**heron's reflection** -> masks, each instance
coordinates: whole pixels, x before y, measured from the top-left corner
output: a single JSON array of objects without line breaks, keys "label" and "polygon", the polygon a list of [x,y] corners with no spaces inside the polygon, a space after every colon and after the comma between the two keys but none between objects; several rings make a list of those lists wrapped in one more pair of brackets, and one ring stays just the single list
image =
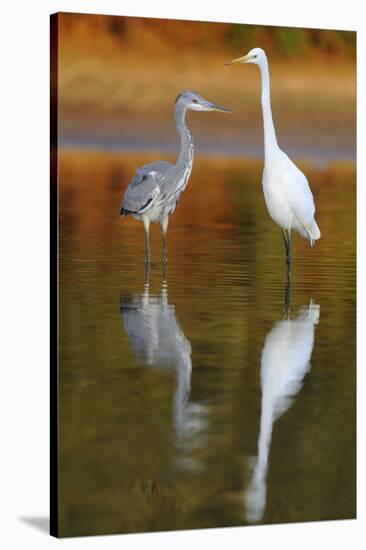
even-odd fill
[{"label": "heron's reflection", "polygon": [[258,442],[258,454],[255,460],[251,481],[245,495],[246,518],[248,522],[256,522],[261,520],[264,513],[266,501],[266,480],[273,425],[276,420],[288,410],[302,386],[304,377],[310,368],[310,360],[313,348],[315,325],[319,323],[320,307],[312,302],[299,310],[295,318],[291,320],[289,306],[289,290],[286,286],[285,315],[283,319],[275,323],[265,338],[261,359],[261,384],[262,394],[260,428]]},{"label": "heron's reflection", "polygon": [[176,387],[173,399],[173,421],[178,443],[184,444],[188,437],[199,431],[204,424],[203,416],[204,410],[200,405],[188,402],[191,389],[192,357],[191,344],[184,334],[176,318],[175,306],[168,302],[168,285],[165,270],[160,295],[154,295],[150,293],[149,272],[147,274],[143,293],[131,296],[125,296],[120,298],[120,310],[125,330],[137,359],[142,363],[148,366],[174,369],[176,373]]}]

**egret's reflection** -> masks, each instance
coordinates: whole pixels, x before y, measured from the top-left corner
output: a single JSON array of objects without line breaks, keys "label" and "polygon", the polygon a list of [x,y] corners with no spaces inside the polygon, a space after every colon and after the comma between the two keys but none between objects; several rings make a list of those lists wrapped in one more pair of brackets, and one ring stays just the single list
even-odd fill
[{"label": "egret's reflection", "polygon": [[120,310],[126,333],[133,348],[135,356],[139,361],[148,366],[173,369],[176,373],[176,387],[173,399],[173,420],[178,442],[182,443],[187,442],[187,436],[191,436],[200,430],[204,424],[202,416],[204,410],[200,405],[188,402],[191,389],[192,357],[191,344],[184,334],[176,318],[175,306],[168,302],[168,285],[165,271],[160,295],[150,294],[149,279],[148,271],[143,293],[137,295],[120,297]]},{"label": "egret's reflection", "polygon": [[289,293],[290,289],[286,286],[285,315],[281,321],[276,322],[265,338],[261,359],[261,384],[262,394],[260,428],[258,442],[258,455],[255,461],[252,478],[245,495],[246,518],[248,522],[256,522],[261,520],[264,513],[266,501],[266,480],[273,425],[276,420],[288,410],[302,386],[304,377],[310,368],[310,360],[313,348],[315,325],[319,323],[320,307],[311,301],[308,306],[301,308],[294,319],[290,319],[289,300]]}]

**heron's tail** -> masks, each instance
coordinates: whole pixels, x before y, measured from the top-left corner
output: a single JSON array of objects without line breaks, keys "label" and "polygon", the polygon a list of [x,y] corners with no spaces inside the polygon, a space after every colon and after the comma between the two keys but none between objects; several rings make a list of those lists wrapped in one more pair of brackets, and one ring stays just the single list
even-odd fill
[{"label": "heron's tail", "polygon": [[122,218],[132,213],[130,212],[132,211],[130,211],[126,209],[122,206],[121,205],[120,211],[120,215]]}]

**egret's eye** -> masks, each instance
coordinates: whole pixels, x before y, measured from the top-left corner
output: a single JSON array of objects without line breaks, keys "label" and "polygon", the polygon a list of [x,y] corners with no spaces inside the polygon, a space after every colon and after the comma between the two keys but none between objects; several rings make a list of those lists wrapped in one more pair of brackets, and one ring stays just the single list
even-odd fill
[{"label": "egret's eye", "polygon": [[195,99],[193,99],[193,103],[197,103],[197,100]]}]

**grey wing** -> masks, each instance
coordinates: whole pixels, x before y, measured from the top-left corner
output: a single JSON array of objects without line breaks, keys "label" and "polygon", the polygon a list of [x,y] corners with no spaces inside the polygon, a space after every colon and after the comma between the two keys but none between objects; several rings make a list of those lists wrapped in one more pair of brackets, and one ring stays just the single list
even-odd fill
[{"label": "grey wing", "polygon": [[166,173],[171,167],[170,163],[163,161],[158,161],[146,165],[141,168],[138,168],[126,191],[120,210],[120,215],[135,214],[141,214],[151,207],[161,192],[161,187]]}]

